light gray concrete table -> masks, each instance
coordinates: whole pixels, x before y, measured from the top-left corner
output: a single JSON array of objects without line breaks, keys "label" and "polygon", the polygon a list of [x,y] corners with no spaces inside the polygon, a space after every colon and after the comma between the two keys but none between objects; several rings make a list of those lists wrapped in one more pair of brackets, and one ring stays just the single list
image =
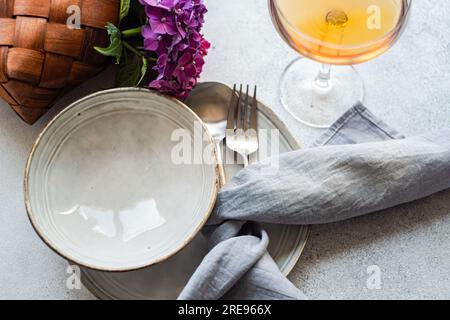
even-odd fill
[{"label": "light gray concrete table", "polygon": [[[450,192],[444,192],[430,198],[367,217],[330,225],[313,227],[311,236],[304,253],[290,277],[312,299],[337,299],[450,298]],[[430,0],[415,1],[410,24],[398,44],[384,56],[358,67],[365,81],[367,89],[366,105],[376,114],[403,133],[410,135],[427,132],[450,124],[450,3]],[[111,85],[112,69],[70,93],[46,116],[31,128],[21,122],[6,104],[0,102],[0,298],[71,299],[89,299],[94,297],[86,290],[67,290],[66,285],[66,262],[46,247],[35,234],[27,219],[23,203],[22,180],[25,163],[29,149],[42,128],[54,114],[70,102],[87,94]],[[207,0],[209,11],[205,31],[207,38],[213,43],[202,80],[256,84],[260,87],[260,98],[274,110],[306,146],[311,143],[322,133],[299,124],[282,109],[277,98],[277,86],[282,70],[296,55],[278,36],[272,27],[265,0]],[[377,265],[383,274],[381,290],[368,290],[366,283],[368,277],[367,267]]]}]

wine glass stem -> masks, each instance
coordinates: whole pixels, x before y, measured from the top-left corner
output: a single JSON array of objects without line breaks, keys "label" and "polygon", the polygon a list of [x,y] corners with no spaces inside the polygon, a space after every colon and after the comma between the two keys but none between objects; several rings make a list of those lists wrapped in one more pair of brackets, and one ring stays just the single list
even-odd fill
[{"label": "wine glass stem", "polygon": [[319,72],[313,83],[313,86],[317,94],[323,94],[327,93],[332,89],[331,74],[331,65],[329,64],[321,64]]}]

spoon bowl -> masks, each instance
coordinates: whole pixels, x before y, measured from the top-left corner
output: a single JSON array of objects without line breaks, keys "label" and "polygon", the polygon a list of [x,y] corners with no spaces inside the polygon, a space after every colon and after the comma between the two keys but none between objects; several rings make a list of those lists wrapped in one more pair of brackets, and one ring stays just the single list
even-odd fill
[{"label": "spoon bowl", "polygon": [[185,102],[187,106],[191,108],[203,121],[208,129],[216,146],[216,152],[219,165],[219,174],[222,186],[226,183],[225,173],[223,167],[223,149],[221,146],[225,138],[229,107],[231,96],[233,93],[229,87],[221,83],[215,82],[206,82],[195,87]]}]

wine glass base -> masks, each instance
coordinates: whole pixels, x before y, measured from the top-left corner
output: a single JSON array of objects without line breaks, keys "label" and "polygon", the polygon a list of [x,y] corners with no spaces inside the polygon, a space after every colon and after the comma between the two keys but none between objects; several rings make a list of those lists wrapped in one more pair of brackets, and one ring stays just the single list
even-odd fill
[{"label": "wine glass base", "polygon": [[311,60],[300,57],[291,62],[285,70],[282,76],[280,84],[280,96],[283,107],[298,121],[308,126],[316,128],[328,128],[341,116],[349,109],[356,104],[363,101],[364,97],[364,85],[362,79],[353,66],[333,66],[331,70],[331,76],[328,87],[319,86],[316,81],[320,68],[320,64]]}]

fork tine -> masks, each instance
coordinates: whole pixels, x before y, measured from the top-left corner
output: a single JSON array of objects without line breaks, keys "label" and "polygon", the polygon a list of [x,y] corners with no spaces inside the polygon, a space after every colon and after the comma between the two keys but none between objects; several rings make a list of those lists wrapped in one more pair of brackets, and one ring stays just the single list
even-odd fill
[{"label": "fork tine", "polygon": [[236,100],[236,84],[234,84],[232,94],[230,101],[228,117],[227,124],[227,131],[230,130],[234,130],[235,126],[236,109],[237,105]]},{"label": "fork tine", "polygon": [[243,108],[243,120],[244,124],[243,129],[244,127],[244,132],[247,132],[249,128],[248,114],[249,110],[249,85],[247,85],[246,89],[245,102]]},{"label": "fork tine", "polygon": [[242,90],[243,88],[242,83],[240,86],[238,102],[237,103],[237,111],[236,126],[236,130],[238,130],[242,129]]},{"label": "fork tine", "polygon": [[257,97],[256,99],[257,89],[255,85],[253,97],[250,96],[250,86],[246,84],[245,93],[244,92],[242,83],[239,88],[239,93],[236,89],[237,85],[234,86],[233,91],[234,95],[230,101],[230,111],[229,111],[227,127],[226,138],[227,147],[234,152],[234,156],[235,158],[238,154],[240,159],[244,160],[244,166],[247,167],[250,161],[250,156],[254,156],[259,147],[258,145],[257,128]]},{"label": "fork tine", "polygon": [[257,98],[257,86],[255,86],[254,91],[252,102],[251,111],[250,118],[251,116],[250,123],[250,128],[256,132],[257,128],[257,103],[258,105]]}]

